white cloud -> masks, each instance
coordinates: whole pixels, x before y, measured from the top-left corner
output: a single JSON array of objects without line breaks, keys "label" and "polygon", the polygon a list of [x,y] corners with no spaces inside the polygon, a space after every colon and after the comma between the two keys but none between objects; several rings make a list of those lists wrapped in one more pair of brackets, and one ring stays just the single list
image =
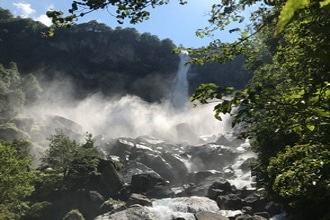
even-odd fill
[{"label": "white cloud", "polygon": [[30,16],[36,12],[31,6],[31,4],[27,3],[13,3],[13,4],[19,11],[19,16],[23,17],[24,18],[30,17]]},{"label": "white cloud", "polygon": [[48,16],[44,14],[42,15],[41,15],[35,19],[35,20],[40,22],[47,26],[51,26],[52,22],[50,18],[48,17],[46,17]]},{"label": "white cloud", "polygon": [[[13,3],[13,4],[18,10],[18,12],[16,12],[17,15],[23,18],[31,18],[36,21],[38,21],[42,23],[47,26],[50,26],[52,23],[50,17],[49,19],[45,13],[44,13],[38,16],[36,16],[36,11],[32,6],[30,3],[26,3],[20,2],[18,3]],[[49,10],[54,7],[53,5],[49,5],[47,8],[47,10]],[[38,12],[37,14],[39,14]]]}]

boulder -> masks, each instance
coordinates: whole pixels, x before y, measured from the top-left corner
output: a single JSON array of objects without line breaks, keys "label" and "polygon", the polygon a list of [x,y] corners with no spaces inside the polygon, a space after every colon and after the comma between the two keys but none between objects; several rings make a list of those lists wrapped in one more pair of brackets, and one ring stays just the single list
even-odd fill
[{"label": "boulder", "polygon": [[196,184],[192,183],[187,184],[189,185],[182,194],[182,196],[207,196],[208,194],[208,190],[213,183],[219,181],[223,181],[222,174],[223,173],[215,172],[210,172],[213,173],[213,174],[203,179],[200,179]]},{"label": "boulder", "polygon": [[255,161],[256,163],[256,158],[252,157],[247,159],[238,167],[244,172],[247,172],[251,170],[251,166]]},{"label": "boulder", "polygon": [[96,205],[101,206],[104,202],[104,198],[101,194],[96,191],[89,191],[89,196],[91,200],[94,204],[98,204]]},{"label": "boulder", "polygon": [[228,220],[230,219],[220,214],[211,212],[203,211],[199,212],[198,211],[195,215],[196,220]]},{"label": "boulder", "polygon": [[82,214],[81,214],[79,210],[75,209],[76,210],[71,210],[71,211],[67,213],[63,219],[64,220],[85,220],[85,219]]},{"label": "boulder", "polygon": [[265,209],[268,203],[268,200],[263,196],[259,193],[258,192],[254,192],[252,193],[243,199],[244,204],[247,206],[253,207],[252,208],[253,212],[261,212],[265,211]]},{"label": "boulder", "polygon": [[131,155],[134,147],[134,143],[130,140],[132,139],[124,138],[117,138],[112,144],[111,142],[111,146],[107,146],[108,154],[119,156],[121,160],[125,161],[129,160],[128,159]]},{"label": "boulder", "polygon": [[164,159],[172,168],[171,170],[173,178],[169,180],[172,184],[181,184],[185,182],[185,179],[182,177],[185,177],[188,173],[188,169],[183,161],[183,159],[178,155],[173,154],[169,152],[163,152],[161,155]]},{"label": "boulder", "polygon": [[100,206],[103,198],[99,193],[95,191],[80,190],[78,191],[54,191],[53,194],[43,198],[51,203],[51,205],[47,207],[45,211],[42,211],[41,215],[37,217],[31,219],[41,220],[45,219],[50,220],[54,220],[63,219],[66,215],[71,218],[67,219],[75,219],[76,216],[74,212],[69,215],[69,211],[76,209],[80,212],[85,219],[92,219],[101,214]]},{"label": "boulder", "polygon": [[192,165],[191,166],[191,171],[213,170],[214,169],[218,170],[222,170],[222,168],[230,164],[233,164],[237,157],[238,157],[239,153],[234,150],[236,149],[229,147],[225,147],[223,146],[210,143],[211,144],[207,144],[191,148],[188,153],[192,156],[191,157],[189,161]]},{"label": "boulder", "polygon": [[125,205],[127,207],[129,207],[133,205],[138,204],[144,206],[152,206],[152,204],[151,200],[146,197],[146,196],[139,194],[134,193],[132,194],[131,195],[127,201]]},{"label": "boulder", "polygon": [[242,214],[244,215],[241,215],[235,218],[235,220],[266,220],[268,219],[261,216],[255,215]]},{"label": "boulder", "polygon": [[156,172],[162,176],[162,178],[171,182],[174,182],[176,177],[173,171],[174,170],[177,168],[171,166],[164,158],[159,155],[150,153],[143,153],[145,154],[141,154],[137,160],[138,162],[142,163]]},{"label": "boulder", "polygon": [[106,201],[100,206],[100,214],[102,214],[110,212],[116,212],[121,211],[126,209],[125,203],[120,201],[121,200],[114,200],[110,198]]},{"label": "boulder", "polygon": [[233,193],[235,189],[235,187],[231,185],[228,181],[224,180],[220,180],[215,182],[209,187],[208,192],[208,197],[211,199],[216,200],[216,198],[220,195],[225,195]]},{"label": "boulder", "polygon": [[238,139],[239,138],[229,137],[224,135],[220,135],[215,142],[216,144],[221,145],[233,147],[237,147],[244,143],[244,140]]},{"label": "boulder", "polygon": [[241,210],[244,205],[244,204],[242,200],[239,196],[240,195],[234,194],[228,194],[226,195],[221,195],[217,197],[216,201],[220,209],[229,210]]},{"label": "boulder", "polygon": [[134,175],[143,174],[148,174],[148,173],[158,177],[158,178],[162,178],[160,175],[150,168],[143,164],[135,160],[133,160],[127,162],[123,171],[123,176],[126,183],[131,183],[133,174]]},{"label": "boulder", "polygon": [[[146,170],[149,174],[151,170],[159,174],[163,178],[173,183],[181,183],[183,175],[184,177],[188,172],[182,158],[177,154],[173,154],[166,151],[174,147],[163,142],[159,140],[150,138],[140,137],[135,139],[127,138],[119,138],[114,142],[112,147],[107,146],[108,151],[110,149],[109,153],[120,157],[124,162],[127,167],[127,174],[126,183],[129,179],[133,173],[145,173]],[[139,168],[132,166],[133,161],[139,164]],[[142,168],[141,164],[146,166]],[[178,152],[182,152],[181,150]],[[138,169],[143,168],[140,170]]]},{"label": "boulder", "polygon": [[142,193],[146,195],[150,198],[159,198],[170,197],[174,195],[174,193],[170,188],[169,184],[164,179],[153,173],[150,173],[146,174],[140,174],[134,175],[132,176],[131,187],[131,192],[134,193]]},{"label": "boulder", "polygon": [[167,184],[165,180],[157,175],[156,175],[153,173],[148,173],[144,174],[140,174],[134,175],[133,174],[131,184],[132,192],[139,193],[144,193],[148,191],[157,185],[165,185]]},{"label": "boulder", "polygon": [[256,216],[260,216],[266,219],[270,219],[271,216],[270,215],[268,212],[257,212],[253,214]]},{"label": "boulder", "polygon": [[208,178],[221,178],[223,177],[223,173],[219,171],[213,170],[207,170],[205,171],[198,171],[190,173],[187,174],[186,181],[187,183],[191,183],[198,184],[204,182]]},{"label": "boulder", "polygon": [[17,128],[15,124],[11,123],[7,123],[7,124],[1,126],[0,129],[0,139],[5,140],[12,141],[16,139],[26,140],[30,140],[30,138],[29,134]]},{"label": "boulder", "polygon": [[153,213],[148,208],[143,206],[138,206],[140,207],[133,207],[111,214],[113,213],[107,213],[96,217],[95,220],[143,220],[157,220],[157,219]]},{"label": "boulder", "polygon": [[108,198],[110,197],[115,198],[119,198],[119,193],[123,187],[124,185],[124,180],[122,175],[119,171],[115,161],[109,160],[100,160],[100,162],[98,166],[98,172],[101,174],[95,178],[95,181],[93,181],[93,187],[97,188],[97,189],[104,197]]}]

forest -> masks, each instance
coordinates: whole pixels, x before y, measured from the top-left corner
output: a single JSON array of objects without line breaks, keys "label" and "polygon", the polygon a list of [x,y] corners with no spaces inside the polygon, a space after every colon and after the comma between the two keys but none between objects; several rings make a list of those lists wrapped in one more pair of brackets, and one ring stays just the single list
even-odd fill
[{"label": "forest", "polygon": [[[196,80],[191,100],[206,104],[213,102],[218,102],[214,109],[215,118],[221,120],[222,114],[230,114],[233,118],[232,126],[237,129],[241,138],[247,138],[258,158],[251,168],[257,182],[257,188],[265,190],[266,196],[275,202],[281,204],[292,219],[330,219],[330,135],[330,0],[286,0],[274,1],[253,0],[231,1],[223,0],[211,8],[209,21],[212,25],[199,32],[200,36],[208,35],[215,31],[224,30],[228,24],[241,24],[245,19],[249,21],[246,27],[237,26],[229,31],[241,33],[241,37],[232,43],[226,43],[216,40],[207,47],[197,48],[186,48],[192,58],[190,62],[197,66],[192,70],[201,71],[221,63],[240,62],[250,76],[232,83],[219,85],[219,81]],[[167,2],[163,0],[114,1],[100,1],[85,0],[74,1],[68,15],[58,11],[51,11],[46,14],[53,19],[54,26],[50,29],[30,20],[13,18],[7,10],[0,10],[1,32],[1,47],[0,61],[5,66],[0,66],[1,118],[2,124],[11,119],[25,106],[37,99],[41,91],[37,78],[39,70],[54,69],[61,73],[65,69],[77,84],[78,98],[99,89],[106,94],[110,94],[109,88],[116,90],[118,86],[123,87],[121,91],[139,94],[139,90],[129,91],[139,85],[125,84],[125,76],[118,71],[137,71],[125,63],[132,62],[138,67],[138,75],[134,74],[130,83],[139,84],[136,77],[159,76],[164,87],[151,97],[148,92],[140,94],[144,99],[151,102],[160,100],[169,89],[162,77],[169,75],[174,76],[178,61],[178,57],[172,56],[155,60],[147,58],[154,52],[160,53],[177,49],[169,39],[161,41],[154,36],[147,34],[139,34],[133,29],[111,29],[95,22],[77,25],[73,23],[82,15],[80,7],[94,13],[106,7],[117,7],[117,20],[129,19],[133,23],[141,22],[149,16],[148,5],[156,7]],[[50,147],[42,161],[43,167],[36,169],[31,168],[31,159],[27,153],[28,143],[24,141],[4,141],[0,142],[1,184],[0,213],[0,219],[18,219],[40,214],[51,204],[40,202],[53,186],[63,190],[76,187],[78,182],[86,182],[97,176],[99,159],[95,154],[91,135],[87,133],[84,144],[78,143],[59,132],[49,137]],[[119,32],[125,45],[124,49],[112,48],[118,53],[115,58],[105,54],[98,54],[91,44],[85,42],[96,33],[101,32],[108,37],[114,37],[114,32]],[[63,59],[78,62],[86,63],[85,58],[76,49],[82,49],[93,55],[94,60],[88,60],[86,67],[82,66],[83,71],[66,66],[54,50],[46,56],[39,51],[48,45],[62,51],[69,51]],[[154,47],[142,62],[132,48],[142,46],[144,51],[154,41]],[[40,36],[40,30],[53,36],[50,43],[37,43],[36,39]],[[100,69],[97,76],[91,73],[109,59],[107,69],[118,75],[106,74]],[[257,3],[257,8],[246,17],[242,17],[241,11]],[[37,50],[25,48],[28,44],[19,45],[27,36]],[[73,43],[64,43],[71,40],[87,47],[74,47]],[[102,87],[102,82],[117,82],[113,85]],[[121,55],[128,59],[122,63],[116,58]],[[25,53],[34,51],[38,51],[34,56]],[[21,57],[30,56],[32,60],[26,60]],[[52,167],[53,171],[47,172],[46,167]],[[100,83],[101,87],[97,88],[93,83]],[[55,76],[44,75],[48,80]],[[143,44],[137,44],[134,39],[138,39]],[[240,84],[240,80],[246,82],[250,78],[247,84]],[[27,74],[35,70],[37,75]],[[22,68],[24,75],[17,74]],[[63,150],[70,153],[63,156]],[[65,41],[57,41],[61,37]],[[67,146],[65,150],[59,146]]]}]

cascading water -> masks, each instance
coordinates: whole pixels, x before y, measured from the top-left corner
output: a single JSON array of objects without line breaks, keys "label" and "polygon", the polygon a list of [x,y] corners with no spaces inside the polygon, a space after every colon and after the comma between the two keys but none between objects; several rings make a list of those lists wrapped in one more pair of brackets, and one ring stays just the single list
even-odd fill
[{"label": "cascading water", "polygon": [[[55,106],[48,103],[42,106],[36,106],[32,110],[36,113],[41,109],[51,115],[60,115],[73,121],[82,126],[84,130],[90,132],[94,135],[102,135],[107,140],[114,138],[124,137],[135,138],[146,135],[160,139],[170,143],[169,147],[179,148],[182,146],[188,151],[175,155],[177,160],[190,165],[187,168],[189,173],[202,171],[206,173],[210,171],[209,167],[198,166],[204,162],[203,155],[209,156],[208,152],[227,152],[235,154],[239,151],[241,151],[242,156],[238,157],[234,163],[230,164],[226,164],[228,169],[235,174],[237,178],[232,178],[230,182],[240,188],[250,185],[250,176],[247,172],[243,173],[240,167],[246,158],[243,154],[248,151],[248,142],[236,144],[228,125],[231,118],[228,115],[224,116],[222,122],[216,120],[212,112],[214,105],[201,105],[196,108],[189,108],[189,102],[187,74],[190,66],[185,64],[189,61],[189,56],[184,50],[180,55],[180,63],[178,68],[177,77],[170,100],[159,103],[148,103],[135,96],[125,96],[118,99],[106,99],[99,95],[90,96],[85,100],[77,104],[74,108],[70,107],[65,108],[62,106],[67,106],[63,100],[57,101]],[[185,201],[177,199],[174,206],[174,200],[164,198],[165,200],[154,201],[152,211],[161,216],[166,213],[166,216],[155,218],[165,220],[170,219],[174,216],[194,219],[193,214],[186,213],[182,214],[178,207],[182,207],[183,204],[190,200]],[[192,198],[192,200],[197,201],[200,207],[205,203],[204,211],[213,211],[217,210],[217,205],[212,203],[213,210],[206,209],[210,207],[209,200],[202,200],[206,197],[201,198]],[[223,136],[230,141],[228,145],[218,142],[220,136]],[[226,167],[220,166],[213,168],[222,173]],[[149,143],[150,146],[155,146],[155,148],[148,148],[149,153],[157,150],[157,145],[153,145]],[[143,146],[144,141],[141,145],[132,143],[135,148]],[[197,155],[195,160],[190,160],[193,153]],[[199,157],[197,157],[199,152],[205,153]],[[160,158],[164,155],[160,154],[154,158]],[[187,155],[182,158],[181,155]],[[217,164],[218,161],[213,161]]]},{"label": "cascading water", "polygon": [[172,106],[176,109],[181,109],[187,106],[188,100],[189,100],[188,89],[188,85],[187,74],[189,70],[190,66],[191,65],[186,63],[190,60],[190,58],[187,52],[188,51],[182,51],[179,55],[180,59],[180,61],[177,73],[176,82],[174,86],[173,91],[171,95],[171,102]]},{"label": "cascading water", "polygon": [[[144,160],[150,163],[155,162],[157,167],[164,165],[166,172],[186,168],[182,174],[173,176],[173,179],[184,179],[189,175],[198,172],[203,175],[222,174],[226,175],[226,168],[229,173],[228,182],[238,188],[249,188],[251,184],[251,175],[247,170],[243,171],[242,166],[244,162],[254,156],[249,149],[249,142],[236,142],[229,127],[230,116],[224,115],[222,123],[216,120],[212,112],[214,105],[201,105],[196,108],[189,108],[189,99],[187,74],[190,66],[185,64],[190,60],[187,52],[182,51],[178,68],[177,77],[170,100],[159,103],[149,103],[136,96],[127,95],[116,99],[109,99],[98,94],[91,96],[80,102],[70,106],[66,104],[74,102],[52,93],[57,99],[53,103],[45,102],[30,109],[35,115],[58,115],[76,122],[86,131],[90,132],[95,136],[99,135],[101,145],[112,139],[127,138],[133,141],[128,143],[118,142],[121,147],[131,145],[132,152],[119,152],[124,154],[137,153],[138,163],[157,173],[151,168],[143,164]],[[143,218],[148,219],[166,220],[179,219],[194,220],[196,216],[190,211],[220,212],[215,201],[206,198],[204,193],[201,197],[167,198],[153,200],[153,207],[146,207],[156,218]],[[188,179],[171,185],[174,194],[179,197],[178,193],[184,192],[187,186],[194,186],[195,183]],[[220,157],[226,153],[240,155],[232,158],[231,163],[217,166]],[[156,137],[150,141],[144,140],[136,144],[136,138],[144,135]],[[103,146],[105,158],[111,154],[111,147]],[[209,159],[216,164],[213,171],[205,162]],[[236,215],[238,210],[232,212],[223,212],[225,216]],[[225,137],[227,143],[219,141],[220,137]],[[43,130],[51,130],[47,124]],[[68,125],[72,122],[63,125],[66,130]],[[126,157],[131,161],[136,157]],[[175,165],[171,166],[168,162],[171,161]],[[181,161],[184,166],[177,166]],[[141,155],[146,155],[145,160]],[[109,219],[101,217],[97,219]],[[184,184],[183,186],[174,184]],[[180,189],[175,192],[175,188]],[[188,196],[195,195],[189,193]]]}]

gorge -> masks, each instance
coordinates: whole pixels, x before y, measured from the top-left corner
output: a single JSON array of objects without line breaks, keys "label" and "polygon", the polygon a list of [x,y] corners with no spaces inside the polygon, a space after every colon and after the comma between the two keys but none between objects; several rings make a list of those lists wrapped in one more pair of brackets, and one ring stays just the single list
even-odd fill
[{"label": "gorge", "polygon": [[[45,27],[38,27],[34,30],[24,27],[23,35],[17,35],[17,29],[10,26],[17,21],[29,24],[34,22],[29,20],[9,18],[1,19],[4,28],[0,35],[2,40],[0,55],[1,62],[5,64],[14,60],[23,76],[33,71],[41,83],[43,90],[40,98],[28,106],[18,115],[2,122],[0,135],[2,139],[9,140],[22,139],[32,142],[31,152],[35,160],[34,166],[44,172],[52,172],[52,167],[40,168],[40,161],[48,149],[49,137],[59,130],[69,137],[78,141],[83,141],[85,132],[93,134],[98,153],[101,160],[98,166],[99,175],[88,180],[88,185],[78,189],[64,189],[52,188],[32,196],[33,201],[48,206],[27,216],[26,219],[60,219],[81,214],[86,219],[200,219],[222,218],[241,219],[253,217],[257,219],[266,218],[278,214],[281,210],[264,200],[261,192],[255,192],[249,166],[256,156],[250,150],[248,141],[237,139],[230,127],[230,117],[224,114],[222,122],[215,120],[212,112],[214,105],[202,105],[192,108],[189,99],[194,84],[212,81],[211,73],[219,72],[220,82],[229,70],[233,80],[243,73],[236,61],[227,65],[213,64],[208,68],[185,65],[189,58],[188,54],[184,52],[178,56],[170,53],[175,46],[168,40],[159,41],[156,37],[149,34],[140,34],[131,29],[109,29],[95,22],[78,26],[70,30],[61,30],[56,37],[48,41],[44,39],[37,43],[35,33]],[[33,44],[9,44],[13,38],[18,42],[20,37],[32,38]],[[47,55],[42,55],[46,47]],[[235,82],[242,85],[241,79]]]},{"label": "gorge", "polygon": [[[224,114],[222,122],[215,120],[212,111],[214,105],[200,105],[193,109],[189,103],[187,75],[190,67],[182,65],[187,61],[187,54],[180,54],[181,61],[178,68],[177,78],[174,82],[171,96],[159,103],[149,103],[136,96],[127,95],[116,99],[108,99],[100,94],[93,95],[80,102],[72,102],[65,97],[54,94],[51,102],[45,100],[24,112],[34,123],[26,127],[35,128],[39,126],[38,130],[54,131],[59,128],[72,137],[82,138],[85,130],[94,134],[98,152],[104,163],[101,173],[101,179],[88,187],[89,191],[64,195],[51,200],[54,205],[61,208],[60,212],[50,207],[44,217],[55,220],[64,215],[72,209],[78,209],[85,219],[105,220],[110,219],[149,219],[153,220],[192,219],[242,219],[246,218],[267,219],[281,211],[269,201],[264,200],[261,193],[255,191],[249,165],[256,157],[250,149],[248,141],[237,139],[234,132],[230,127],[230,117]],[[17,124],[18,128],[28,133],[34,133]],[[120,171],[114,168],[118,163],[122,165]],[[45,145],[43,141],[39,145]]]}]

